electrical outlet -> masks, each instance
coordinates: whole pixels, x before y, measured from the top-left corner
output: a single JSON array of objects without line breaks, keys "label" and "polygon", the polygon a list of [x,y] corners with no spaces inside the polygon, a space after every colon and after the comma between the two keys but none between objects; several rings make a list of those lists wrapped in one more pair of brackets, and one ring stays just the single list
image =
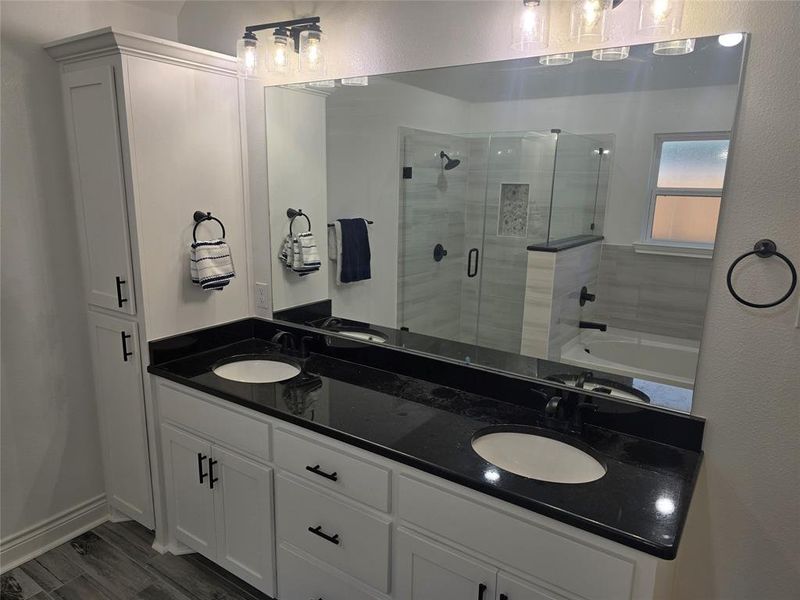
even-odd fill
[{"label": "electrical outlet", "polygon": [[255,301],[256,307],[264,309],[269,309],[268,290],[268,285],[264,283],[255,283]]}]

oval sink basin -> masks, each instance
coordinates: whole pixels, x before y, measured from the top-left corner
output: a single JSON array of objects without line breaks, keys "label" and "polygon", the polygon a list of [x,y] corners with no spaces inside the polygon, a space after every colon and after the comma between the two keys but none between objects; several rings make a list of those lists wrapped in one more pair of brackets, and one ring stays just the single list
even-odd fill
[{"label": "oval sink basin", "polygon": [[530,433],[505,431],[485,434],[473,439],[472,446],[475,452],[487,461],[503,470],[528,478],[549,482],[577,484],[594,481],[604,476],[607,470],[601,463],[587,453],[574,446],[551,438]]},{"label": "oval sink basin", "polygon": [[215,374],[225,379],[248,383],[273,383],[288,380],[300,374],[301,370],[293,364],[278,361],[263,359],[248,359],[222,364],[212,369]]}]

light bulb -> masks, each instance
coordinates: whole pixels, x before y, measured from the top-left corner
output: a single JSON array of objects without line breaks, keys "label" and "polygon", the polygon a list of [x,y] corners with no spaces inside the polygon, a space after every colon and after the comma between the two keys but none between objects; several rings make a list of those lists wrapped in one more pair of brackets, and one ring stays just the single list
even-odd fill
[{"label": "light bulb", "polygon": [[322,32],[318,26],[312,24],[309,29],[302,32],[300,36],[300,54],[301,70],[320,73],[324,72],[325,63],[322,45]]},{"label": "light bulb", "polygon": [[741,43],[744,37],[742,33],[730,33],[726,34],[723,34],[718,37],[718,43],[724,47],[734,47]]},{"label": "light bulb", "polygon": [[570,37],[575,40],[588,39],[596,41],[603,41],[607,39],[612,5],[611,0],[574,0],[572,5],[570,21]]},{"label": "light bulb", "polygon": [[644,33],[653,35],[662,34],[666,34],[670,35],[679,32],[682,19],[684,0],[640,0],[640,9],[638,30]]},{"label": "light bulb", "polygon": [[237,41],[237,59],[238,70],[239,74],[245,77],[252,77],[256,75],[258,66],[257,49],[257,38],[252,32],[246,32],[244,36]]},{"label": "light bulb", "polygon": [[512,47],[517,50],[528,51],[533,49],[546,47],[546,30],[548,11],[549,5],[543,4],[543,0],[523,0],[523,8],[519,18],[518,26],[514,30],[513,42]]},{"label": "light bulb", "polygon": [[268,61],[269,71],[283,73],[288,71],[291,52],[289,36],[289,32],[284,28],[277,28],[273,34],[272,46],[269,50]]}]

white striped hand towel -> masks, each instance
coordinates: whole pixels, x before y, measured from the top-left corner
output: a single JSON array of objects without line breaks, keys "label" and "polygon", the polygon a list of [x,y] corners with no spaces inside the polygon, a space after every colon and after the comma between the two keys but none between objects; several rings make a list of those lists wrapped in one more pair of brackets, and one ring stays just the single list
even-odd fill
[{"label": "white striped hand towel", "polygon": [[191,245],[190,262],[191,281],[205,290],[222,290],[235,275],[230,248],[222,238],[217,240],[201,241],[196,242]]}]

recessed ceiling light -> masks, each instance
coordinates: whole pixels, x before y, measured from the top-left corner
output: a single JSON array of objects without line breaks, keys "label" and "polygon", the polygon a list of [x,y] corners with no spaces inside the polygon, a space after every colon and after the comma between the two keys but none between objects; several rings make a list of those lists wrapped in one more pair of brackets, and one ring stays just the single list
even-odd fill
[{"label": "recessed ceiling light", "polygon": [[734,33],[721,34],[718,38],[719,44],[725,47],[733,47],[737,45],[742,42],[743,38],[743,34],[738,32]]}]

